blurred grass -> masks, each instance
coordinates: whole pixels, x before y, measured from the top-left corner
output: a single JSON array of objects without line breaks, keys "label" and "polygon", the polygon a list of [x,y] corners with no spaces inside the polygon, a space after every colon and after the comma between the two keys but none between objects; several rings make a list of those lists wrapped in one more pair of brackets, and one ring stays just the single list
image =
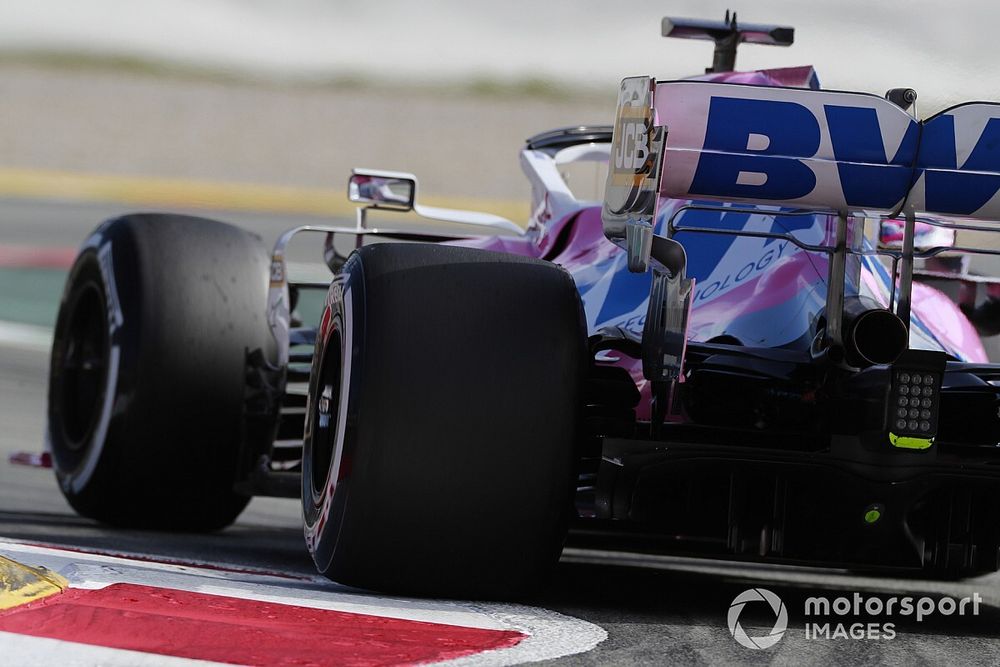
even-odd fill
[{"label": "blurred grass", "polygon": [[239,80],[238,76],[228,73],[223,69],[207,69],[199,66],[176,63],[172,64],[132,56],[61,51],[28,51],[9,50],[0,52],[0,64],[9,65],[27,65],[67,71],[111,71],[127,74],[151,76],[165,76],[188,79]]},{"label": "blurred grass", "polygon": [[[8,267],[0,267],[0,321],[14,322],[53,328],[55,324],[61,297],[68,271],[63,269]],[[296,310],[303,321],[313,324],[318,324],[325,302],[326,293],[325,289],[302,289]]]},{"label": "blurred grass", "polygon": [[[0,321],[14,322],[53,328],[55,324],[61,297],[68,271],[63,269],[8,267],[0,267]],[[317,326],[325,304],[326,288],[300,289],[296,313],[303,321]],[[293,279],[305,278],[293,274]]]},{"label": "blurred grass", "polygon": [[38,67],[67,72],[108,72],[134,76],[228,83],[249,83],[274,87],[350,91],[399,91],[436,95],[510,99],[525,98],[561,101],[588,100],[603,100],[607,98],[606,90],[569,85],[554,79],[535,77],[508,80],[487,76],[479,76],[451,82],[425,81],[399,81],[348,71],[326,74],[291,76],[253,74],[234,68],[167,61],[136,56],[53,50],[0,50],[0,65],[17,65]]},{"label": "blurred grass", "polygon": [[2,267],[0,271],[0,321],[10,321],[49,327],[54,327],[59,304],[67,272],[61,269],[21,268],[14,268]]}]

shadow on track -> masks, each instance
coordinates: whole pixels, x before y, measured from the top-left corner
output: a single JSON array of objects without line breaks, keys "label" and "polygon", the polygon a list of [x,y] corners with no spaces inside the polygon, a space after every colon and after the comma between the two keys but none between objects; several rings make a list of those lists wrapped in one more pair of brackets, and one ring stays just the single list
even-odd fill
[{"label": "shadow on track", "polygon": [[0,511],[0,536],[18,541],[40,543],[87,550],[141,554],[169,559],[206,561],[284,571],[310,575],[316,572],[306,551],[300,529],[238,523],[222,531],[199,533],[163,532],[113,529],[88,519],[66,514]]}]

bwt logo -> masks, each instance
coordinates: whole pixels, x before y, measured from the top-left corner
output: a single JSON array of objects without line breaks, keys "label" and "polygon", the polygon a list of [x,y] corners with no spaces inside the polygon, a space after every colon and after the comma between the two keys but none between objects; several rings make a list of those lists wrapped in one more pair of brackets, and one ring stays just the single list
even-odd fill
[{"label": "bwt logo", "polygon": [[[977,103],[963,105],[921,124],[884,100],[873,98],[869,108],[830,103],[810,107],[791,101],[711,96],[704,141],[688,191],[691,195],[770,201],[792,201],[811,197],[826,201],[842,201],[851,208],[893,209],[907,196],[919,177],[924,175],[923,201],[915,203],[925,212],[970,216],[984,207],[1000,190],[1000,105]],[[818,155],[827,135],[840,181],[817,182],[817,173],[808,163],[829,159],[829,154]],[[903,138],[892,155],[887,152],[882,133],[887,129]],[[805,95],[809,92],[774,90],[775,95]],[[817,93],[832,102],[839,102],[837,93]],[[857,100],[857,95],[841,94],[845,102]]]},{"label": "bwt logo", "polygon": [[616,170],[625,170],[638,171],[643,168],[650,155],[648,144],[649,131],[645,122],[641,121],[626,121],[622,122],[619,129],[621,137],[614,155],[614,166]]}]

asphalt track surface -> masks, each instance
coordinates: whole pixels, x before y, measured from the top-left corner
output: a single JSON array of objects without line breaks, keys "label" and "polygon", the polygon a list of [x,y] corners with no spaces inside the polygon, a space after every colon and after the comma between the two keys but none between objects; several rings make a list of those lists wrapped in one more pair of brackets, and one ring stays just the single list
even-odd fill
[{"label": "asphalt track surface", "polygon": [[[554,661],[565,664],[964,664],[1000,664],[1000,575],[957,582],[941,582],[856,576],[838,571],[716,562],[622,554],[567,551],[550,585],[536,598],[524,602],[596,623],[608,632],[608,639],[591,652]],[[74,515],[60,495],[50,471],[11,467],[5,463],[8,453],[41,448],[45,406],[47,353],[28,345],[0,346],[0,539],[146,554],[169,559],[187,559],[311,574],[313,568],[304,548],[296,500],[255,499],[232,528],[212,534],[174,534],[112,530]],[[803,630],[805,598],[810,596],[851,597],[856,591],[866,596],[981,596],[979,616],[932,616],[918,623],[912,618],[832,617],[831,622],[895,622],[895,639],[807,639]],[[78,244],[99,219],[125,210],[124,206],[7,200],[0,202],[0,243],[61,246]],[[737,645],[726,626],[732,600],[745,589],[763,587],[779,595],[788,609],[789,623],[785,637],[770,649],[753,650]],[[270,242],[283,228],[319,220],[271,215],[213,214],[255,230]],[[739,621],[751,636],[766,634],[775,618],[764,603],[749,603]]]}]

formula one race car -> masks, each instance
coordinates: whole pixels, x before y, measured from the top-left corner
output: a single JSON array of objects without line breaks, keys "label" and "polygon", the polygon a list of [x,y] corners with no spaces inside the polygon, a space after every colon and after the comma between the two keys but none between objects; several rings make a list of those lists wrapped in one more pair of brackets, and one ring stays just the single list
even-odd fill
[{"label": "formula one race car", "polygon": [[[1000,231],[1000,104],[964,103],[921,122],[906,112],[916,96],[903,88],[883,97],[820,90],[812,67],[733,73],[738,42],[790,44],[791,28],[735,24],[665,18],[663,34],[716,40],[716,62],[708,74],[679,82],[630,77],[621,83],[615,126],[565,128],[536,135],[520,153],[533,192],[527,229],[493,216],[422,207],[409,174],[356,170],[349,181],[349,197],[360,205],[355,227],[303,227],[283,234],[269,259],[254,237],[227,224],[178,215],[133,215],[107,221],[84,244],[65,289],[52,351],[48,440],[61,489],[77,512],[113,525],[170,529],[216,529],[232,523],[253,494],[301,497],[307,546],[319,570],[342,583],[400,593],[504,597],[530,591],[556,563],[567,534],[583,546],[962,576],[1000,568],[1000,365],[989,364],[979,333],[1000,330],[998,281],[962,272],[956,253],[1000,253],[956,245],[954,230]],[[432,219],[479,225],[475,237],[368,227],[369,209],[411,211]],[[332,280],[291,280],[286,257],[287,242],[298,233],[319,235]],[[574,195],[563,174],[585,162],[608,167],[603,203]],[[317,290],[327,294],[317,323],[302,323],[300,305]],[[958,304],[923,279],[962,286]]]}]

